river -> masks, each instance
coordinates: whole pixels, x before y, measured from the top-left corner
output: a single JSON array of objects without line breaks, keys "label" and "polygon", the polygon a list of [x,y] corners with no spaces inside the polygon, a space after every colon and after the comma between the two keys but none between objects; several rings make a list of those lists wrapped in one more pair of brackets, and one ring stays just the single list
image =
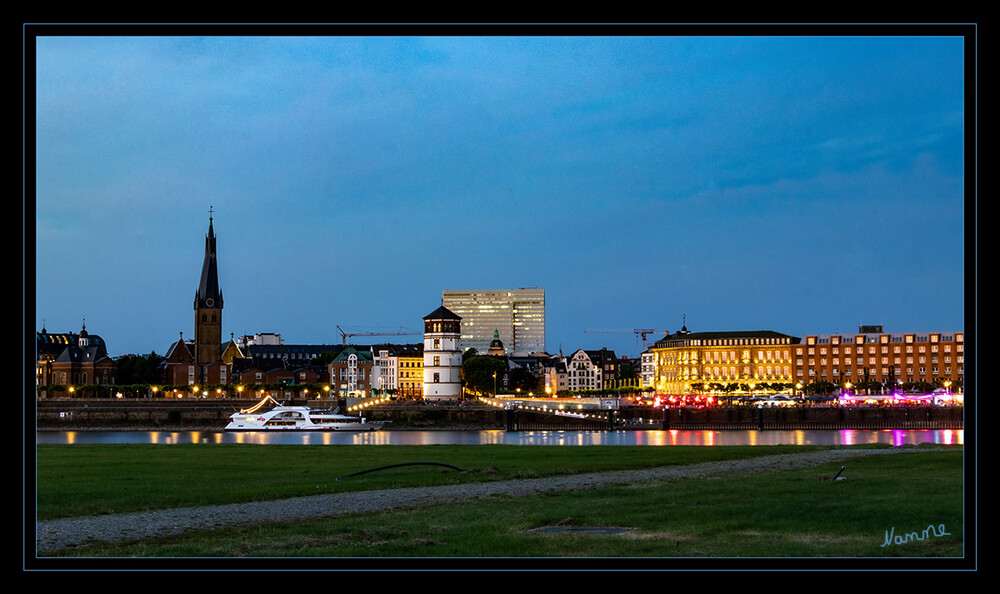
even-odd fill
[{"label": "river", "polygon": [[191,444],[195,443],[281,445],[552,445],[584,446],[593,445],[618,446],[737,446],[808,445],[835,446],[884,444],[894,446],[918,445],[923,443],[939,445],[964,445],[964,430],[729,430],[723,431],[699,430],[560,431],[519,431],[482,430],[478,431],[386,431],[355,433],[337,432],[303,432],[287,433],[265,432],[179,431],[36,431],[36,444]]}]

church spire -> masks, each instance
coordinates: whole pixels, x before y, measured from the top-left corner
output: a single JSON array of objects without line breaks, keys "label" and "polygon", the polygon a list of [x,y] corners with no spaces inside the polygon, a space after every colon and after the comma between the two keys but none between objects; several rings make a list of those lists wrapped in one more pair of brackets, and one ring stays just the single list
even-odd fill
[{"label": "church spire", "polygon": [[209,227],[205,243],[205,254],[199,287],[196,295],[194,308],[214,308],[221,309],[223,305],[222,293],[219,286],[216,241],[213,226],[212,208],[210,207]]},{"label": "church spire", "polygon": [[209,227],[205,242],[205,254],[200,281],[194,301],[195,325],[194,356],[196,364],[201,367],[201,377],[197,380],[203,383],[208,381],[207,367],[220,362],[222,335],[222,315],[223,301],[218,278],[218,264],[212,214],[212,209],[210,209]]}]

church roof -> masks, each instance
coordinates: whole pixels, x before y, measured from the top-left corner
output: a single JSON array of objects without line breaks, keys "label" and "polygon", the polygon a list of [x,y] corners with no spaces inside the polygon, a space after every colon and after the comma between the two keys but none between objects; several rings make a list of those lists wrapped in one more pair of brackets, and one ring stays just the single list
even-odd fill
[{"label": "church roof", "polygon": [[205,242],[205,256],[199,285],[196,297],[196,306],[222,308],[223,304],[222,293],[219,286],[216,242],[211,216]]},{"label": "church roof", "polygon": [[192,347],[193,349],[193,341],[185,341],[182,337],[180,339],[171,344],[164,357],[164,363],[169,362],[187,362],[193,360]]}]

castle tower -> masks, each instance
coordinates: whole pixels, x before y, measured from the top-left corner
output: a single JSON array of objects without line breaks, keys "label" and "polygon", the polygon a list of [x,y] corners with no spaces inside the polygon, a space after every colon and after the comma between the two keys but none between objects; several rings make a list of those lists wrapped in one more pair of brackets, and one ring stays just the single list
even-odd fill
[{"label": "castle tower", "polygon": [[424,339],[423,376],[423,397],[429,400],[442,400],[459,399],[462,395],[462,383],[461,318],[443,306],[423,318],[425,326]]},{"label": "castle tower", "polygon": [[216,242],[210,209],[209,227],[205,243],[205,254],[199,286],[194,299],[195,321],[194,356],[197,367],[203,370],[207,366],[219,362],[221,358],[222,338],[222,317],[223,299],[218,279],[218,268]]}]

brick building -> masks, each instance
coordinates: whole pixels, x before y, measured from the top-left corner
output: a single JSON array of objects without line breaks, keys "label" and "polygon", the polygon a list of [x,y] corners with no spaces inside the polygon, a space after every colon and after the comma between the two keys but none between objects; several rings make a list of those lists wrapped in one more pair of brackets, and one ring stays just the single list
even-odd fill
[{"label": "brick building", "polygon": [[114,385],[117,365],[113,359],[108,356],[105,342],[100,336],[88,333],[85,323],[79,333],[48,333],[45,328],[36,334],[36,387],[61,386],[69,388],[90,385]]},{"label": "brick building", "polygon": [[934,385],[960,386],[964,378],[964,332],[958,331],[884,333],[882,326],[860,326],[858,333],[813,335],[804,336],[799,344],[793,347],[793,380],[805,384],[824,380],[845,388],[848,383],[855,385],[864,382],[878,382],[890,389],[901,389],[908,385],[924,382]]}]

